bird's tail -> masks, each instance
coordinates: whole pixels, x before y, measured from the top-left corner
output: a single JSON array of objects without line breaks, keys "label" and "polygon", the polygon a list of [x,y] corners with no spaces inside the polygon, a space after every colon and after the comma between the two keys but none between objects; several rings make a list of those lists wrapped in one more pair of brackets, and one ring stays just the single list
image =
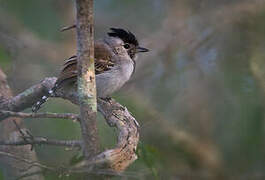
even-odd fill
[{"label": "bird's tail", "polygon": [[44,104],[49,98],[49,97],[53,96],[56,90],[57,90],[58,84],[56,83],[54,87],[47,92],[47,94],[43,95],[41,99],[35,103],[32,107],[32,112],[36,112],[41,108],[42,104]]}]

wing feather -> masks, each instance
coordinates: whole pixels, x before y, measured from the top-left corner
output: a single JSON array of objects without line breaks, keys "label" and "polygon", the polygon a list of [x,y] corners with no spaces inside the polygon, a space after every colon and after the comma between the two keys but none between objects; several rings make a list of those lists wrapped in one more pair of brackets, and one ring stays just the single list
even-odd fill
[{"label": "wing feather", "polygon": [[[114,63],[111,59],[111,55],[110,51],[107,46],[103,43],[95,43],[95,71],[96,75],[99,74],[100,74],[111,69],[114,65]],[[67,82],[71,82],[76,81],[77,75],[77,56],[73,56],[66,60],[58,78],[57,83],[56,81],[57,87],[60,87],[63,83]]]}]

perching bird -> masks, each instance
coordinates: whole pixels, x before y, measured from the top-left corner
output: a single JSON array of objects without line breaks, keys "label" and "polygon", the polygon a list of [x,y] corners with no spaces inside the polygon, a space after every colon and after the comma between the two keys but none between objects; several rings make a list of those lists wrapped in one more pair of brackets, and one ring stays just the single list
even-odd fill
[{"label": "perching bird", "polygon": [[[111,32],[108,33],[108,36],[101,40],[95,41],[95,67],[96,81],[97,97],[104,98],[109,97],[113,93],[118,90],[129,80],[131,76],[134,72],[136,64],[137,53],[144,52],[148,52],[149,50],[140,46],[134,34],[129,31],[123,29],[115,28],[110,28]],[[73,83],[77,82],[77,56],[73,56],[66,60],[62,70],[53,88],[35,104],[32,108],[32,112],[37,112],[40,108],[42,104],[46,102],[48,98],[54,94],[58,88],[62,87],[66,84]]]}]

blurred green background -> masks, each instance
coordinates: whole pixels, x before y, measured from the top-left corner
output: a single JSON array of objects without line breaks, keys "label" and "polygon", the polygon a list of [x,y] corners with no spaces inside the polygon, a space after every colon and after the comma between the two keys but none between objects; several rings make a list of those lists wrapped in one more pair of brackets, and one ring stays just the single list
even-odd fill
[{"label": "blurred green background", "polygon": [[[117,177],[112,179],[259,179],[265,179],[265,119],[264,114],[265,100],[265,0],[120,0],[95,1],[95,33],[96,39],[105,36],[109,27],[122,27],[134,32],[143,46],[153,51],[140,55],[137,62],[136,72],[133,77],[121,91],[112,96],[129,109],[141,125],[140,133],[141,137],[138,151],[139,159],[129,167],[122,177]],[[56,76],[59,72],[62,61],[76,53],[75,31],[59,32],[61,27],[73,24],[75,20],[74,1],[56,0],[0,0],[0,66],[6,73],[14,95],[39,82],[45,77]],[[60,139],[75,139],[80,138],[80,131],[78,123],[55,119],[25,119],[26,125],[34,135]],[[56,166],[67,165],[80,153],[59,147],[41,146],[36,149],[39,160],[46,164]],[[112,147],[116,141],[117,131],[107,126],[102,116],[98,115],[98,124],[102,150]],[[42,108],[41,112],[77,112],[79,108],[66,101],[58,99],[52,99]],[[45,173],[46,180],[54,180],[59,179],[57,174]],[[82,176],[64,176],[63,179],[82,179]]]}]

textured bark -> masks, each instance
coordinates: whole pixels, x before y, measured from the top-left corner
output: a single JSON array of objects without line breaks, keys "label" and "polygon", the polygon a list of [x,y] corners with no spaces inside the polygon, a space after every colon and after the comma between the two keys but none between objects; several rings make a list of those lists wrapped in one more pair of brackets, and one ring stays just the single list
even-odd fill
[{"label": "textured bark", "polygon": [[[36,101],[36,100],[40,99],[43,95],[47,94],[48,90],[52,88],[53,87],[56,80],[56,78],[50,79],[51,78],[47,79],[44,79],[43,82],[33,86],[21,93],[12,98],[5,98],[8,96],[4,95],[4,97],[2,94],[3,100],[2,98],[2,102],[0,98],[0,108],[1,110],[16,111],[20,111],[25,110],[23,109],[33,106]],[[1,115],[0,113],[0,120],[1,120],[6,117],[5,115]],[[4,89],[3,91],[3,93],[8,90]],[[45,87],[40,87],[40,86],[44,86]],[[36,92],[39,91],[41,92]]]},{"label": "textured bark", "polygon": [[135,118],[129,112],[126,107],[124,107],[114,100],[105,101],[100,99],[98,102],[99,110],[105,118],[109,126],[115,126],[119,131],[118,142],[115,148],[103,152],[96,157],[95,158],[96,161],[103,160],[105,161],[105,165],[109,168],[115,172],[120,172],[124,171],[127,167],[137,159],[136,151],[139,139],[139,130],[138,132],[139,125]]},{"label": "textured bark", "polygon": [[[77,47],[78,69],[78,90],[76,93],[76,89],[62,89],[57,92],[55,96],[67,99],[76,104],[80,105],[80,121],[82,136],[82,145],[86,159],[77,168],[83,168],[87,173],[91,172],[95,172],[108,169],[115,174],[124,170],[133,162],[137,159],[136,150],[139,139],[138,127],[138,123],[131,115],[127,109],[113,100],[106,101],[100,100],[100,105],[99,109],[106,119],[110,126],[115,126],[119,131],[118,143],[114,149],[107,150],[97,155],[99,151],[99,146],[98,133],[96,123],[97,104],[94,62],[94,40],[93,17],[93,0],[76,0],[77,18],[76,24],[77,32]],[[53,86],[57,78],[46,78],[45,80],[14,97],[9,99],[2,98],[0,102],[0,110],[13,111],[21,111],[33,105],[42,96],[46,94]],[[26,158],[35,160],[34,152],[31,153],[25,152]],[[12,115],[17,113],[6,113],[4,114],[0,114],[0,120]],[[14,127],[6,127],[4,128],[16,133],[17,138],[19,134]],[[24,148],[25,150],[29,150],[31,146],[14,147],[6,146],[9,148]],[[33,179],[37,179],[42,177],[37,175],[28,177]],[[12,125],[9,120],[6,120],[1,123],[5,124]],[[17,118],[17,124],[22,127],[22,121]],[[8,156],[5,157],[9,160],[14,161],[13,159]],[[6,141],[8,141],[6,134],[3,138]],[[19,162],[16,164],[26,164],[18,161]],[[16,152],[8,151],[13,153],[16,154]],[[28,157],[29,154],[33,157]]]},{"label": "textured bark", "polygon": [[94,38],[93,15],[93,0],[77,0],[76,2],[77,18],[76,16],[77,22],[76,26],[77,28],[77,48],[78,70],[78,92],[80,107],[80,120],[82,136],[84,144],[83,150],[84,154],[87,159],[94,156],[99,150],[99,142],[97,126],[96,119],[97,107],[95,75],[94,64]]},{"label": "textured bark", "polygon": [[[38,167],[30,167],[31,165],[24,162],[19,161],[9,157],[3,156],[0,155],[0,162],[1,170],[3,171],[4,175],[4,179],[14,179],[25,174],[36,172],[40,170]],[[1,122],[0,127],[0,139],[3,140],[19,140],[21,136],[20,135],[13,121],[15,121],[22,129],[24,125],[22,119],[18,118],[10,118],[12,117],[5,119],[5,121]],[[1,151],[14,154],[15,156],[34,161],[36,161],[36,155],[34,150],[31,150],[31,146],[27,144],[27,146],[16,147],[12,146],[0,146],[0,151]],[[6,76],[0,68],[0,103],[3,102],[8,102],[9,100],[7,99],[12,98],[12,94],[6,80]],[[38,174],[39,175],[33,175],[29,177],[25,177],[24,179],[33,180],[41,180],[43,179],[42,175]],[[0,105],[0,109],[2,110],[2,108]]]},{"label": "textured bark", "polygon": [[12,117],[27,118],[55,118],[66,119],[70,119],[74,121],[79,121],[79,115],[71,113],[28,113],[18,112],[10,111],[0,110],[0,114],[4,116]]},{"label": "textured bark", "polygon": [[[112,99],[108,101],[98,99],[98,109],[102,114],[105,118],[109,126],[117,128],[119,133],[118,137],[118,141],[116,145],[113,149],[109,149],[95,156],[91,157],[89,161],[85,161],[79,164],[77,168],[84,168],[84,171],[87,172],[91,171],[90,165],[95,165],[98,167],[92,171],[95,172],[102,170],[106,171],[107,169],[111,170],[112,174],[118,173],[123,171],[132,163],[137,159],[136,150],[139,139],[138,123],[128,110],[117,102]],[[18,96],[23,95],[23,100],[28,102],[25,104],[32,104],[37,101],[33,97],[45,95],[43,94],[48,91],[50,86],[54,84],[57,78],[47,78],[39,84],[32,86],[37,88],[33,88],[32,94],[28,94],[28,96],[25,96],[21,93],[13,99],[22,99]],[[77,93],[75,87],[72,88],[62,89],[56,92],[56,96],[69,100],[75,104],[79,105],[79,98]],[[20,102],[12,101],[12,99],[8,102],[16,102],[21,106],[17,106],[17,104],[10,104],[8,105],[12,110],[13,106],[22,109],[29,108]]]}]

